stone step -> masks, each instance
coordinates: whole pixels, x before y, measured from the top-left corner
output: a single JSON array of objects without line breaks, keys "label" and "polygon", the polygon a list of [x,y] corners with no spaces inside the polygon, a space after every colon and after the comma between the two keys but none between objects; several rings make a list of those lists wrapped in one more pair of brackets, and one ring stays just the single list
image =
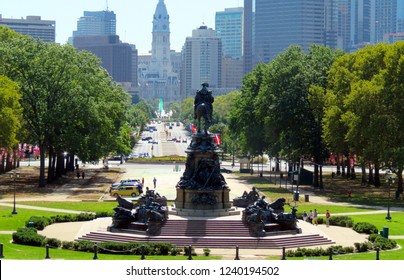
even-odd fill
[{"label": "stone step", "polygon": [[165,242],[173,244],[177,246],[192,246],[198,248],[234,248],[235,246],[246,249],[271,249],[292,248],[325,245],[332,245],[334,242],[317,234],[297,234],[292,236],[276,237],[264,237],[262,238],[248,237],[171,237],[159,236],[155,237],[136,235],[121,234],[106,232],[91,232],[79,238],[79,240],[86,240],[94,242],[103,242],[110,241],[127,243],[128,242]]}]

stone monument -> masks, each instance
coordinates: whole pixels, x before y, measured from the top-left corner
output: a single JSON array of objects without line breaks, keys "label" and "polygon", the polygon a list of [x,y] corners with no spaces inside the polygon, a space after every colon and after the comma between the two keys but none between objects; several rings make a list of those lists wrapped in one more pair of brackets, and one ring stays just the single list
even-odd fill
[{"label": "stone monument", "polygon": [[[207,89],[208,84],[203,82],[202,89],[198,91],[195,97],[194,107],[195,117],[198,121],[197,132],[192,135],[192,140],[186,151],[187,155],[185,170],[182,176],[176,186],[176,194],[175,207],[176,211],[189,210],[201,210],[205,211],[222,210],[228,210],[232,207],[229,198],[230,190],[223,176],[220,171],[220,165],[218,153],[220,151],[214,140],[214,136],[208,130],[211,124],[212,106],[214,99],[211,91]],[[202,127],[202,119],[204,119],[204,126]]]}]

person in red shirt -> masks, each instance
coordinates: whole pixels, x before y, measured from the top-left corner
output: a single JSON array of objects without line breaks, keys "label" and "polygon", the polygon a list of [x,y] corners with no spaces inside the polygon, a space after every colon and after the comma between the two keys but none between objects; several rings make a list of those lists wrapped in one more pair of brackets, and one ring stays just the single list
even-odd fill
[{"label": "person in red shirt", "polygon": [[326,215],[325,213],[326,219],[326,226],[329,227],[330,214],[329,210],[326,210]]}]

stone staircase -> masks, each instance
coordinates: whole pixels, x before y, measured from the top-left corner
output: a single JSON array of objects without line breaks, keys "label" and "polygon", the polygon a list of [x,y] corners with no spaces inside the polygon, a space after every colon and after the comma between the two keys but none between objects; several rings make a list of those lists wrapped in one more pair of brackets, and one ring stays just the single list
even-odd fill
[{"label": "stone staircase", "polygon": [[179,246],[192,246],[196,248],[234,248],[237,246],[241,249],[272,249],[291,248],[326,245],[332,245],[334,242],[318,234],[300,234],[295,231],[269,231],[265,237],[256,237],[252,236],[248,227],[241,220],[196,220],[167,220],[158,236],[148,236],[143,230],[122,230],[118,232],[98,231],[93,231],[77,239],[82,240],[97,242],[113,241],[118,242],[167,242]]}]

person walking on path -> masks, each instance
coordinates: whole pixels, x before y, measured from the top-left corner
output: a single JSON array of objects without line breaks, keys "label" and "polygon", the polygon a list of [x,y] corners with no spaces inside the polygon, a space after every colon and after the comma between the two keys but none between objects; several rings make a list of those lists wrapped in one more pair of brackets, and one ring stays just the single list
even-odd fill
[{"label": "person walking on path", "polygon": [[302,215],[303,221],[306,222],[308,217],[308,215],[306,211],[304,211],[304,213]]},{"label": "person walking on path", "polygon": [[312,223],[313,221],[313,212],[311,209],[308,217],[309,223]]},{"label": "person walking on path", "polygon": [[144,177],[142,177],[142,184],[144,187]]},{"label": "person walking on path", "polygon": [[156,183],[157,179],[154,177],[153,181],[154,189],[156,189]]},{"label": "person walking on path", "polygon": [[313,216],[313,222],[317,227],[318,223],[318,213],[316,209],[314,209]]},{"label": "person walking on path", "polygon": [[85,172],[83,171],[81,175],[83,180],[85,177]]},{"label": "person walking on path", "polygon": [[330,218],[330,214],[329,210],[326,210],[326,226],[329,227],[330,221],[329,222]]}]

